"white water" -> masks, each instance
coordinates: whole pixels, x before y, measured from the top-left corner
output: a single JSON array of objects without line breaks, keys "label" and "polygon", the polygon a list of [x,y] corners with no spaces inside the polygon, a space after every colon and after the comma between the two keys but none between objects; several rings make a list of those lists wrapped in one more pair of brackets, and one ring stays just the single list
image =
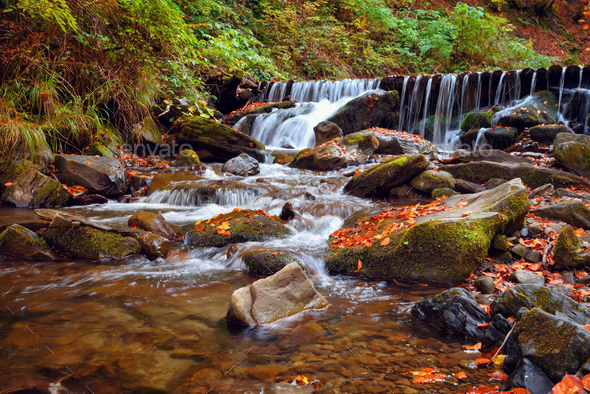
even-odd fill
[{"label": "white water", "polygon": [[452,74],[443,76],[440,87],[440,91],[438,99],[434,122],[434,129],[433,142],[438,145],[446,143],[446,133],[451,130],[452,113],[456,95],[455,90],[457,75]]},{"label": "white water", "polygon": [[[380,79],[346,79],[338,81],[327,81],[323,80],[313,81],[295,82],[291,88],[290,99],[300,103],[309,102],[320,102],[327,99],[331,102],[336,102],[346,97],[355,97],[367,91],[379,88]],[[275,82],[268,93],[263,94],[262,101],[275,102],[280,102],[285,99],[288,82]]]}]

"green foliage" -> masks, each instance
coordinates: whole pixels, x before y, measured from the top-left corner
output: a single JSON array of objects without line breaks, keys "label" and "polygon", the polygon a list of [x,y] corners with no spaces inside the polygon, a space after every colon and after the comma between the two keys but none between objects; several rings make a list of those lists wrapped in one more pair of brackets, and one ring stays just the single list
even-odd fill
[{"label": "green foliage", "polygon": [[76,20],[74,16],[73,16],[66,0],[19,0],[16,5],[16,7],[30,15],[33,20],[50,24],[57,23],[65,33],[69,30],[77,30]]}]

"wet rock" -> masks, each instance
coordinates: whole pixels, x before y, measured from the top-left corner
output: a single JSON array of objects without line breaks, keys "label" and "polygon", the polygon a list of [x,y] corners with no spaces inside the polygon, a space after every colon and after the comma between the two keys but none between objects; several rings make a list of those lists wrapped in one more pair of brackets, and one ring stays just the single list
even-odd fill
[{"label": "wet rock", "polygon": [[201,163],[198,155],[194,150],[188,149],[183,149],[178,156],[173,165],[177,167],[182,166],[189,166]]},{"label": "wet rock", "polygon": [[541,285],[523,284],[519,284],[508,289],[495,299],[491,306],[494,314],[499,313],[506,317],[516,317],[521,308],[531,309],[538,308],[548,313],[555,315],[563,315],[581,325],[590,324],[590,310],[581,304],[562,294],[553,290],[552,287],[545,287]]},{"label": "wet rock", "polygon": [[301,150],[294,150],[290,151],[284,150],[281,150],[277,151],[273,151],[272,154],[274,162],[285,165],[291,163],[295,157],[300,151]]},{"label": "wet rock", "polygon": [[428,163],[425,157],[419,154],[410,154],[394,158],[385,163],[376,165],[368,169],[351,179],[344,187],[344,191],[349,194],[359,197],[384,196],[389,194],[390,190],[395,187],[404,184],[428,168]]},{"label": "wet rock", "polygon": [[55,165],[59,172],[59,178],[61,182],[69,186],[76,185],[85,187],[90,193],[108,196],[117,196],[126,193],[128,187],[127,178],[124,167],[118,160],[112,158],[74,155],[55,155]]},{"label": "wet rock", "polygon": [[[529,193],[529,199],[532,200],[538,196],[542,196],[553,193],[555,189],[553,185],[551,184],[546,184],[538,187]],[[566,190],[564,189],[557,189],[560,190]]]},{"label": "wet rock", "polygon": [[50,248],[45,241],[32,231],[18,224],[13,224],[5,229],[0,235],[0,254],[8,255],[8,256],[26,259],[52,259],[53,256],[50,252]]},{"label": "wet rock", "polygon": [[376,154],[397,155],[412,153],[429,153],[438,151],[435,145],[418,135],[409,133],[402,131],[392,130],[380,128],[372,128],[362,131],[363,134],[371,133],[379,140],[379,146],[375,152]]},{"label": "wet rock", "polygon": [[379,127],[389,129],[394,129],[397,123],[399,108],[399,97],[396,91],[388,92],[373,92],[362,95],[350,101],[334,115],[327,119],[339,126],[345,135],[346,135],[373,127]]},{"label": "wet rock", "polygon": [[534,126],[545,124],[555,124],[557,115],[556,106],[557,103],[554,95],[548,91],[544,91],[536,93],[522,100],[515,106],[504,109],[494,114],[492,121],[492,125],[497,126],[505,126],[517,128],[521,133],[525,128],[530,128]]},{"label": "wet rock", "polygon": [[468,194],[473,194],[488,190],[485,187],[478,184],[460,179],[455,179],[455,190],[459,192],[459,193]]},{"label": "wet rock", "polygon": [[250,325],[271,323],[278,320],[301,312],[308,309],[321,309],[329,304],[324,297],[316,291],[311,280],[310,281],[297,263],[290,263],[274,275],[257,281],[250,285],[237,290],[232,295],[227,315],[228,321]]},{"label": "wet rock", "polygon": [[32,167],[18,175],[20,179],[14,180],[13,184],[7,187],[4,191],[0,199],[4,203],[22,208],[57,207],[71,205],[72,201],[72,196],[62,186],[58,181],[42,174]]},{"label": "wet rock", "polygon": [[494,113],[491,109],[487,111],[474,111],[466,115],[461,125],[461,131],[465,133],[471,130],[478,130],[482,128],[490,128],[492,125],[492,117]]},{"label": "wet rock", "polygon": [[446,197],[450,197],[458,194],[457,192],[452,189],[448,188],[437,188],[432,191],[431,195],[433,198]]},{"label": "wet rock", "polygon": [[510,276],[510,280],[517,283],[523,284],[540,285],[544,285],[545,281],[544,276],[536,274],[532,272],[524,270],[517,270]]},{"label": "wet rock", "polygon": [[291,256],[274,252],[250,252],[243,256],[243,259],[249,273],[252,274],[266,276],[273,275],[292,262],[296,262]]},{"label": "wet rock", "polygon": [[558,235],[554,249],[554,268],[557,270],[561,270],[567,268],[574,269],[581,268],[585,266],[590,266],[590,253],[581,251],[579,238],[571,226],[567,225],[562,228]]},{"label": "wet rock", "polygon": [[433,298],[416,303],[412,310],[412,314],[419,319],[425,321],[428,325],[445,333],[459,336],[471,340],[479,341],[483,336],[486,330],[476,325],[489,322],[489,316],[477,303],[472,295],[464,289],[458,288],[452,288],[437,295]]},{"label": "wet rock", "polygon": [[513,247],[512,246],[511,252],[516,255],[534,263],[539,263],[542,259],[542,254],[536,251],[519,244],[518,244]]},{"label": "wet rock", "polygon": [[407,185],[401,185],[390,190],[388,194],[390,198],[413,198],[415,194],[413,190],[414,189]]},{"label": "wet rock", "polygon": [[564,125],[541,125],[539,126],[532,127],[528,130],[530,135],[531,139],[545,145],[552,145],[556,138],[558,134],[562,133],[571,134],[575,134],[571,129]]},{"label": "wet rock", "polygon": [[485,349],[490,349],[499,348],[510,331],[512,327],[512,323],[500,314],[495,314],[492,319],[490,325],[486,327],[485,333],[482,339],[482,343]]},{"label": "wet rock", "polygon": [[[518,355],[519,359],[527,359],[538,366],[554,383],[559,382],[565,374],[574,374],[589,360],[590,352],[590,331],[564,316],[547,313],[538,308],[534,308],[517,321],[514,331],[514,340],[513,351]],[[509,360],[505,361],[510,364]]]},{"label": "wet rock", "polygon": [[580,227],[586,229],[590,229],[590,208],[589,210],[581,200],[567,199],[565,200],[559,201],[541,207],[534,210],[535,215],[541,218],[553,219],[555,220],[564,222],[576,227]]},{"label": "wet rock", "polygon": [[590,200],[590,195],[586,194],[578,193],[571,191],[567,189],[559,188],[554,191],[555,198],[556,197],[560,199],[565,197],[573,199],[580,199],[584,201],[586,201]]},{"label": "wet rock", "polygon": [[341,141],[332,141],[313,149],[305,149],[299,152],[290,164],[291,167],[320,171],[330,171],[340,169],[352,165],[357,165],[367,160],[375,151],[379,143],[375,137],[369,134],[355,133],[346,136]]},{"label": "wet rock", "polygon": [[76,205],[81,205],[104,204],[108,203],[110,201],[108,198],[101,195],[95,194],[91,194],[87,195],[84,195],[80,198],[76,198],[73,200],[73,204]]},{"label": "wet rock", "polygon": [[247,154],[243,153],[227,161],[224,165],[222,171],[231,173],[235,175],[242,176],[246,176],[255,175],[260,173],[260,169],[258,161],[253,158]]},{"label": "wet rock", "polygon": [[[274,109],[286,109],[295,107],[296,103],[295,101],[283,101],[285,102],[273,103],[269,104],[258,107],[254,109],[242,112],[239,112],[222,120],[223,123],[231,127],[232,127],[242,119],[242,118],[247,117],[252,119],[256,119],[256,115],[267,113],[271,113]],[[249,130],[245,130],[240,126],[239,131],[249,134]]]},{"label": "wet rock", "polygon": [[510,244],[508,243],[506,235],[500,234],[499,234],[494,237],[492,241],[492,245],[495,249],[506,252],[506,251],[510,250]]},{"label": "wet rock", "polygon": [[220,247],[235,243],[250,242],[255,241],[257,242],[275,238],[283,238],[289,235],[290,231],[283,225],[277,217],[271,217],[261,210],[240,210],[240,211],[214,217],[201,223],[191,226],[185,235],[185,243],[194,246],[213,246]]},{"label": "wet rock", "polygon": [[[472,270],[476,270],[487,255],[493,237],[498,233],[509,232],[521,227],[529,207],[526,188],[516,179],[499,186],[492,193],[488,191],[470,195],[458,195],[442,200],[442,204],[447,207],[455,207],[459,204],[468,203],[457,209],[445,211],[419,217],[414,225],[388,235],[390,241],[385,245],[381,245],[381,238],[367,239],[367,246],[357,246],[338,248],[339,253],[329,254],[326,260],[326,266],[331,272],[353,274],[357,272],[373,278],[393,278],[397,280],[444,285],[453,285],[467,278]],[[343,230],[355,227],[362,216],[373,217],[381,212],[370,212],[366,214],[362,211],[352,216],[343,224]],[[391,223],[395,223],[400,220],[393,218],[387,218],[381,223],[380,228],[385,228]],[[338,238],[331,236],[327,244],[332,247]],[[359,267],[358,260],[362,260],[362,267]]]},{"label": "wet rock", "polygon": [[144,254],[151,258],[166,257],[169,251],[170,244],[169,240],[161,236],[155,234],[148,231],[133,233],[133,237],[138,241],[142,251]]},{"label": "wet rock", "polygon": [[175,232],[170,227],[165,219],[162,215],[146,211],[142,211],[134,214],[128,219],[128,226],[132,228],[139,228],[143,230],[148,231],[168,239],[169,240],[174,240],[176,236]]},{"label": "wet rock", "polygon": [[488,130],[484,131],[484,136],[486,144],[493,149],[503,150],[507,148],[515,142],[518,131],[515,127],[495,127]]},{"label": "wet rock", "polygon": [[279,216],[279,219],[286,221],[293,220],[291,219],[295,218],[296,214],[291,203],[287,202],[283,207]]},{"label": "wet rock", "polygon": [[304,198],[305,199],[311,201],[315,201],[316,199],[316,197],[315,196],[308,192],[304,192],[303,196]]},{"label": "wet rock", "polygon": [[510,376],[507,382],[507,387],[517,387],[526,389],[532,394],[550,394],[551,391],[554,385],[553,383],[540,367],[536,365],[527,358],[523,358],[519,363],[515,371]]},{"label": "wet rock", "polygon": [[[446,162],[450,164],[483,162],[482,161],[498,163],[510,163],[522,165],[535,165],[533,161],[526,158],[512,155],[501,150],[480,150],[472,152],[469,152],[465,150],[457,150],[452,153],[452,159]],[[495,177],[502,179],[507,179],[509,178]]]},{"label": "wet rock", "polygon": [[[264,162],[265,157],[262,152],[265,148],[263,144],[243,133],[236,131],[231,128],[206,119],[199,116],[191,116],[180,119],[177,128],[178,131],[168,137],[166,141],[170,144],[176,143],[180,146],[184,144],[191,146],[193,150],[197,151],[201,150],[208,151],[213,156],[207,160],[219,162],[224,162],[243,153],[247,154],[260,162]],[[207,157],[201,157],[204,161]]]},{"label": "wet rock", "polygon": [[92,221],[82,216],[58,210],[50,209],[35,209],[34,212],[42,220],[50,221],[49,228],[65,228],[78,227],[82,225],[109,232],[114,232],[114,230],[107,226]]},{"label": "wet rock", "polygon": [[554,142],[554,155],[557,162],[564,167],[569,169],[578,175],[585,177],[590,177],[590,136],[577,134],[562,133],[557,135]]},{"label": "wet rock", "polygon": [[133,193],[140,191],[146,188],[150,189],[149,188],[152,182],[154,177],[150,175],[151,176],[145,175],[135,175],[130,177],[129,182],[131,189]]},{"label": "wet rock", "polygon": [[482,276],[478,277],[475,283],[477,288],[484,294],[493,294],[495,291],[495,283],[493,278],[483,275],[485,276]]},{"label": "wet rock", "polygon": [[342,131],[338,125],[332,122],[328,121],[323,121],[314,127],[315,141],[315,145],[316,147],[325,143],[332,140],[336,139],[341,140],[344,136]]},{"label": "wet rock", "polygon": [[451,174],[447,172],[441,171],[435,171],[429,170],[421,173],[412,179],[411,184],[416,189],[429,194],[435,189],[440,188],[444,188],[453,189],[455,186],[455,182]]}]

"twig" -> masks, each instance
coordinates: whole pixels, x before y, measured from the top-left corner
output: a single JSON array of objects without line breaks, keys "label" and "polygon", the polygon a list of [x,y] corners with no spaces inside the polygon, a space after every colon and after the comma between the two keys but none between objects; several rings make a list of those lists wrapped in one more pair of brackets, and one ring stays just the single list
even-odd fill
[{"label": "twig", "polygon": [[553,246],[551,242],[548,242],[543,251],[542,261],[542,265],[543,269],[546,269],[547,267],[548,262],[547,261],[549,249]]},{"label": "twig", "polygon": [[512,332],[513,331],[516,324],[516,322],[506,336],[503,342],[494,355],[486,365],[487,366],[489,366],[490,363],[493,362],[494,358],[499,354],[506,343]]}]

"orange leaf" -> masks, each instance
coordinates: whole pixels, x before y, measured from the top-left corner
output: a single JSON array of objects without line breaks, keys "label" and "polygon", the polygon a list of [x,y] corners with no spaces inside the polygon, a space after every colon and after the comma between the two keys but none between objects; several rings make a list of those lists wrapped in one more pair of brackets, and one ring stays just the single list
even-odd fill
[{"label": "orange leaf", "polygon": [[196,227],[195,230],[199,232],[202,232],[205,228],[205,226],[204,225],[200,225]]},{"label": "orange leaf", "polygon": [[559,383],[554,386],[551,392],[551,394],[583,394],[583,389],[580,389],[580,388],[577,384],[570,380],[566,380]]},{"label": "orange leaf", "polygon": [[483,347],[482,346],[481,342],[478,343],[472,346],[465,346],[465,349],[468,350],[479,350]]},{"label": "orange leaf", "polygon": [[273,255],[277,255],[280,253],[278,252],[272,252],[269,254]]},{"label": "orange leaf", "polygon": [[389,244],[390,243],[390,239],[391,238],[387,237],[380,243],[381,246],[385,246]]},{"label": "orange leaf", "polygon": [[490,316],[491,316],[491,306],[487,305],[485,305],[479,304],[480,307]]},{"label": "orange leaf", "polygon": [[355,273],[360,271],[362,267],[362,263],[360,259],[358,259],[358,266],[357,270],[354,271]]},{"label": "orange leaf", "polygon": [[585,389],[590,391],[590,374],[583,377],[582,381]]},{"label": "orange leaf", "polygon": [[583,27],[583,30],[587,30],[589,27],[589,25],[583,25],[582,29]]},{"label": "orange leaf", "polygon": [[478,322],[477,327],[486,327],[490,325],[490,323],[479,323]]},{"label": "orange leaf", "polygon": [[8,187],[13,185],[13,183],[12,182],[8,182],[3,185],[6,187]]},{"label": "orange leaf", "polygon": [[239,222],[243,219],[240,218],[238,218],[233,221],[238,222]]},{"label": "orange leaf", "polygon": [[478,366],[479,366],[487,364],[491,361],[490,360],[486,358],[482,358],[475,360],[475,361]]},{"label": "orange leaf", "polygon": [[427,375],[415,377],[412,381],[412,383],[423,383],[440,382],[445,380],[446,376],[442,374],[427,374]]},{"label": "orange leaf", "polygon": [[499,388],[498,386],[492,387],[483,386],[481,387],[472,387],[472,388],[468,390],[466,394],[493,394],[498,393]]},{"label": "orange leaf", "polygon": [[463,371],[460,372],[454,375],[455,378],[459,379],[463,379],[467,378],[467,376],[465,372]]},{"label": "orange leaf", "polygon": [[250,147],[253,147],[253,143],[251,141],[249,144]]},{"label": "orange leaf", "polygon": [[90,166],[92,166],[92,163],[90,162],[86,163]]},{"label": "orange leaf", "polygon": [[504,381],[508,380],[508,375],[505,373],[501,371],[496,371],[492,373],[489,373],[488,376],[491,376],[490,377]]}]

